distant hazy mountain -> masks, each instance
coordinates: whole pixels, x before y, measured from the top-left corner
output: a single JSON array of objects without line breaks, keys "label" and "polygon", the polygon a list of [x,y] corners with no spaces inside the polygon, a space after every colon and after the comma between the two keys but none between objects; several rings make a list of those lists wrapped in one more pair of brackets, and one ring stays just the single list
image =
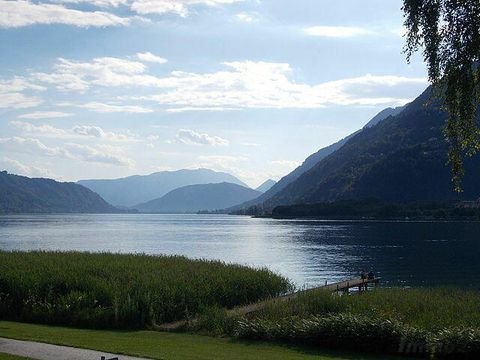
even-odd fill
[{"label": "distant hazy mountain", "polygon": [[217,184],[203,184],[186,186],[171,191],[162,197],[133,207],[141,212],[176,213],[193,213],[204,210],[211,211],[227,208],[246,201],[250,200],[259,196],[261,192],[239,185],[225,182]]},{"label": "distant hazy mountain", "polygon": [[473,199],[480,197],[480,156],[475,156],[465,161],[465,176],[463,180],[463,192],[459,194],[453,191],[450,168],[447,164],[448,145],[444,138],[443,130],[447,115],[431,97],[432,91],[430,87],[425,92],[398,114],[385,119],[376,125],[365,129],[352,138],[342,147],[318,163],[282,190],[262,203],[263,209],[271,209],[278,205],[309,204],[342,200],[361,200],[374,198],[384,202],[398,203],[415,202],[443,202]]},{"label": "distant hazy mountain", "polygon": [[119,211],[103,200],[99,195],[88,189],[80,185],[73,183],[61,183],[50,179],[36,178],[31,178],[9,174],[5,171],[0,172],[0,213],[101,213],[114,212]]},{"label": "distant hazy mountain", "polygon": [[251,206],[258,205],[263,203],[281,191],[297,179],[303,174],[311,169],[322,160],[341,148],[352,138],[363,130],[374,126],[391,116],[395,116],[401,113],[405,107],[390,108],[386,108],[373,117],[363,128],[353,133],[333,144],[323,148],[311,155],[298,167],[290,173],[281,179],[267,191],[258,198],[244,204],[239,205],[230,210],[238,210],[242,208],[247,208]]},{"label": "distant hazy mountain", "polygon": [[266,191],[270,190],[270,188],[276,184],[276,181],[272,180],[273,179],[268,179],[258,187],[255,189],[261,193],[265,193]]},{"label": "distant hazy mountain", "polygon": [[229,174],[222,172],[218,172],[206,169],[197,169],[194,170],[163,171],[144,176],[140,175],[111,180],[81,180],[78,183],[98,193],[108,202],[116,206],[129,207],[155,199],[159,198],[171,191],[177,188],[189,185],[200,184],[218,183],[227,182],[247,186],[237,178]]}]

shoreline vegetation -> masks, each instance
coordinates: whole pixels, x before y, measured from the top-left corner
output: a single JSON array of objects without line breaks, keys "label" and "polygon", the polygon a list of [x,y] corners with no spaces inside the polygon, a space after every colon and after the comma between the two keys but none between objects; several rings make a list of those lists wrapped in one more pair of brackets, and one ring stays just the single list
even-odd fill
[{"label": "shoreline vegetation", "polygon": [[100,328],[149,328],[158,324],[187,319],[212,306],[227,308],[244,305],[291,291],[294,287],[288,280],[264,268],[256,269],[217,261],[193,260],[180,256],[159,256],[101,253],[57,252],[34,251],[30,252],[10,252],[0,251],[0,317],[7,320]]},{"label": "shoreline vegetation", "polygon": [[214,261],[192,260],[177,256],[158,256],[35,251],[29,252],[12,252],[0,251],[0,319],[13,321],[84,328],[108,329],[108,332],[155,329],[158,324],[187,319],[187,324],[181,331],[193,334],[292,347],[307,347],[317,349],[347,350],[362,353],[460,359],[476,359],[480,354],[480,291],[449,288],[381,289],[357,295],[340,295],[320,290],[306,292],[289,301],[281,302],[270,300],[258,311],[244,315],[230,315],[226,309],[275,297],[294,290],[293,285],[286,279],[266,269],[256,269]]},{"label": "shoreline vegetation", "polygon": [[457,221],[480,221],[480,202],[476,201],[452,203],[386,203],[375,200],[357,201],[350,201],[346,200],[324,203],[278,206],[271,210],[265,210],[264,208],[255,206],[242,210],[233,212],[232,215],[248,215],[258,217],[265,217],[279,219],[313,219],[336,220],[408,220]]},{"label": "shoreline vegetation", "polygon": [[[405,289],[392,288],[377,290],[349,296],[340,296],[321,290],[306,292],[289,302],[272,302],[254,314],[238,319],[235,328],[224,327],[216,333],[226,333],[237,338],[286,344],[305,345],[334,349],[440,359],[478,359],[480,355],[480,292],[476,291],[451,288],[427,288]],[[204,320],[206,324],[216,323],[211,320]]]}]

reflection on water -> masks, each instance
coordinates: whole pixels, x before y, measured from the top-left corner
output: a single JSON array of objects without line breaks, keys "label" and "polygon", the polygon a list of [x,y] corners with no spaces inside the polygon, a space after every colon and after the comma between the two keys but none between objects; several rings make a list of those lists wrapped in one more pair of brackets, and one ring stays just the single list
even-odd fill
[{"label": "reflection on water", "polygon": [[126,252],[157,254],[177,254],[197,258],[220,259],[224,261],[259,266],[266,266],[294,280],[298,286],[311,286],[354,276],[360,271],[373,269],[388,285],[422,286],[454,285],[480,287],[480,240],[480,223],[416,222],[373,222],[317,221],[254,219],[246,217],[210,215],[168,215],[126,214],[122,215],[36,215],[0,216],[0,250],[28,250],[32,249]]}]

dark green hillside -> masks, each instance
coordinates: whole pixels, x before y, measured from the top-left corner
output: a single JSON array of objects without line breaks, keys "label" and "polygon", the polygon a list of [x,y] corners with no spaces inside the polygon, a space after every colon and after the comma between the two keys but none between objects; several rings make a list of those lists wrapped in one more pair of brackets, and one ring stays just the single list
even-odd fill
[{"label": "dark green hillside", "polygon": [[386,202],[444,202],[465,199],[477,199],[480,195],[480,188],[478,184],[480,177],[480,158],[474,158],[467,162],[465,167],[464,192],[460,194],[453,191],[450,169],[446,164],[448,145],[444,139],[442,131],[447,115],[431,101],[431,89],[427,89],[422,95],[404,109],[399,115],[389,118],[370,128],[366,128],[352,138],[342,147],[321,161],[280,192],[265,202],[265,206],[271,209],[277,205],[306,204],[344,200],[357,200],[373,198]]},{"label": "dark green hillside", "polygon": [[252,206],[256,206],[260,205],[284,190],[289,185],[299,178],[302,175],[311,169],[321,161],[341,148],[352,138],[364,130],[372,127],[384,120],[392,116],[396,116],[402,112],[405,107],[397,107],[395,108],[386,108],[373,117],[363,128],[330,145],[323,148],[306,158],[304,162],[298,167],[281,179],[267,191],[258,198],[235,207],[229,210],[236,211],[242,209],[246,209]]},{"label": "dark green hillside", "polygon": [[0,172],[0,214],[11,213],[95,213],[116,212],[118,210],[103,200],[99,195],[88,189],[80,185],[72,183],[61,183],[50,179],[36,178],[35,179],[9,174],[5,171]]},{"label": "dark green hillside", "polygon": [[272,216],[276,218],[299,218],[303,217],[312,218],[335,219],[390,219],[431,220],[471,220],[476,221],[480,220],[480,208],[474,207],[461,207],[451,203],[384,203],[373,200],[352,201],[346,200],[340,201],[309,204],[278,206],[273,209]]}]

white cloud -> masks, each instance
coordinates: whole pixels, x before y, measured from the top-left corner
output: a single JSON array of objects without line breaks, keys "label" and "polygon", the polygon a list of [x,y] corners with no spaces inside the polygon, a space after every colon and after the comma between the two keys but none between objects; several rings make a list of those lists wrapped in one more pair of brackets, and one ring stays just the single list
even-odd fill
[{"label": "white cloud", "polygon": [[50,147],[46,145],[39,140],[34,138],[12,137],[7,138],[0,138],[0,146],[2,145],[14,150],[15,151],[30,153],[38,155],[50,156],[54,157],[55,156],[66,157],[71,158],[67,152],[63,149],[59,147]]},{"label": "white cloud", "polygon": [[246,12],[241,12],[236,14],[235,15],[235,19],[240,22],[249,23],[255,22],[259,20],[258,19],[257,15],[252,13]]},{"label": "white cloud", "polygon": [[15,108],[17,109],[34,107],[40,105],[43,101],[41,98],[24,94],[23,92],[32,90],[37,91],[43,91],[45,88],[32,83],[21,77],[15,77],[10,80],[0,80],[0,108]]},{"label": "white cloud", "polygon": [[11,121],[9,124],[27,133],[34,134],[40,136],[44,136],[60,138],[66,137],[70,134],[65,130],[61,129],[48,125],[35,125],[28,122],[18,121]]},{"label": "white cloud", "polygon": [[108,132],[104,131],[101,127],[93,126],[78,125],[70,130],[75,134],[83,136],[88,136],[102,139],[117,142],[136,142],[140,140],[137,137],[129,133],[124,134],[120,133]]},{"label": "white cloud", "polygon": [[53,111],[37,111],[39,112],[35,112],[23,114],[18,116],[19,119],[26,119],[35,120],[40,119],[61,118],[71,116],[74,114],[69,113]]},{"label": "white cloud", "polygon": [[46,90],[46,88],[33,83],[23,77],[17,76],[9,80],[0,80],[0,93],[16,92],[20,92],[26,90],[33,90],[42,91]]},{"label": "white cloud", "polygon": [[129,0],[54,0],[54,2],[61,3],[74,3],[72,4],[86,3],[99,7],[106,8],[113,7],[115,8],[121,5],[126,5],[131,1]]},{"label": "white cloud", "polygon": [[32,76],[35,80],[49,84],[53,84],[59,89],[63,90],[84,91],[88,89],[93,85],[108,87],[119,86],[159,86],[159,79],[153,76],[145,75],[146,66],[141,62],[111,57],[102,57],[96,58],[89,62],[80,62],[59,58],[57,62],[54,66],[54,72],[50,73],[33,73]]},{"label": "white cloud", "polygon": [[65,146],[68,152],[75,158],[88,162],[92,162],[108,164],[118,166],[124,166],[131,167],[134,165],[134,161],[128,158],[118,154],[108,152],[102,149],[99,149],[89,146],[72,143],[66,143]]},{"label": "white cloud", "polygon": [[332,38],[345,38],[356,37],[364,35],[370,35],[374,33],[372,31],[364,28],[357,27],[335,26],[311,26],[313,27],[308,27],[304,29],[305,33],[312,36]]},{"label": "white cloud", "polygon": [[72,143],[66,143],[61,146],[49,146],[35,138],[11,137],[7,138],[0,138],[0,147],[4,146],[8,148],[12,151],[22,152],[32,154],[39,156],[44,156],[74,160],[119,166],[126,166],[131,167],[134,165],[134,161],[118,153],[113,152],[100,148],[96,148],[91,146]]},{"label": "white cloud", "polygon": [[220,137],[216,136],[212,136],[205,133],[199,133],[192,130],[186,129],[180,129],[176,135],[176,139],[182,143],[189,145],[200,145],[223,146],[229,146],[229,141]]},{"label": "white cloud", "polygon": [[43,102],[41,98],[33,96],[27,96],[21,93],[0,93],[0,108],[14,108],[18,109],[35,107],[39,105]]},{"label": "white cloud", "polygon": [[136,12],[143,15],[148,14],[163,14],[172,13],[184,17],[188,16],[190,7],[200,5],[214,7],[236,3],[245,0],[132,0],[131,9]]},{"label": "white cloud", "polygon": [[132,20],[128,18],[123,18],[107,12],[97,11],[82,11],[74,9],[70,9],[58,4],[39,3],[35,3],[28,0],[0,0],[0,26],[5,28],[20,27],[37,24],[61,24],[72,25],[82,27],[100,27],[125,25],[129,25]]},{"label": "white cloud", "polygon": [[139,140],[137,137],[129,133],[124,133],[126,134],[104,131],[101,127],[95,126],[77,125],[70,129],[63,129],[47,125],[35,125],[28,122],[18,121],[11,121],[9,124],[21,130],[26,134],[61,139],[68,139],[86,137],[96,138],[108,141],[117,142],[138,142]]},{"label": "white cloud", "polygon": [[224,5],[229,5],[235,3],[245,1],[243,0],[55,0],[59,3],[85,3],[104,8],[124,6],[129,6],[131,10],[139,14],[145,15],[150,14],[174,14],[183,17],[187,17],[190,12],[190,8],[197,6],[201,6],[216,7]]},{"label": "white cloud", "polygon": [[[201,73],[174,71],[168,75],[161,77],[148,74],[145,65],[140,62],[116,58],[96,58],[89,62],[78,62],[60,58],[55,65],[53,73],[32,73],[33,79],[43,82],[53,84],[59,89],[65,89],[83,92],[95,86],[112,88],[116,87],[125,89],[133,87],[143,89],[140,96],[121,96],[117,99],[129,99],[153,101],[161,105],[169,112],[200,111],[223,111],[250,108],[263,108],[284,109],[288,108],[311,109],[335,105],[370,105],[387,106],[402,105],[412,100],[398,94],[397,87],[412,85],[425,86],[428,81],[424,78],[413,78],[391,75],[367,75],[315,84],[294,81],[293,70],[288,63],[280,63],[245,61],[228,62],[222,63],[224,68],[215,72]],[[145,107],[123,107],[103,106],[103,111],[149,112]],[[152,93],[156,87],[158,93]]]},{"label": "white cloud", "polygon": [[92,111],[102,113],[114,113],[118,112],[127,113],[150,113],[154,111],[149,108],[140,106],[132,105],[120,105],[108,104],[96,102],[88,102],[90,103],[75,105],[77,104],[61,104],[66,105],[73,106],[86,109]]},{"label": "white cloud", "polygon": [[138,53],[136,54],[139,60],[146,62],[151,62],[161,64],[167,63],[169,61],[166,59],[153,54],[150,52],[145,52],[143,53]]},{"label": "white cloud", "polygon": [[84,136],[89,136],[99,138],[103,138],[106,136],[105,133],[102,128],[101,128],[97,126],[76,126],[72,129],[73,133]]},{"label": "white cloud", "polygon": [[162,78],[162,82],[171,86],[165,92],[150,96],[140,98],[154,101],[162,105],[170,106],[168,111],[204,110],[208,109],[213,110],[252,108],[320,108],[331,105],[382,105],[387,106],[403,104],[411,100],[400,96],[394,95],[395,91],[391,91],[392,95],[388,96],[388,89],[404,85],[426,85],[428,81],[424,78],[409,78],[400,76],[384,75],[367,75],[312,85],[304,83],[298,83],[291,79],[292,70],[289,64],[245,61],[224,63],[228,70],[202,74],[175,71],[170,78]]},{"label": "white cloud", "polygon": [[32,177],[40,177],[55,178],[54,174],[47,169],[42,167],[27,165],[16,160],[4,157],[0,159],[0,169],[6,170],[10,173],[20,175]]}]

